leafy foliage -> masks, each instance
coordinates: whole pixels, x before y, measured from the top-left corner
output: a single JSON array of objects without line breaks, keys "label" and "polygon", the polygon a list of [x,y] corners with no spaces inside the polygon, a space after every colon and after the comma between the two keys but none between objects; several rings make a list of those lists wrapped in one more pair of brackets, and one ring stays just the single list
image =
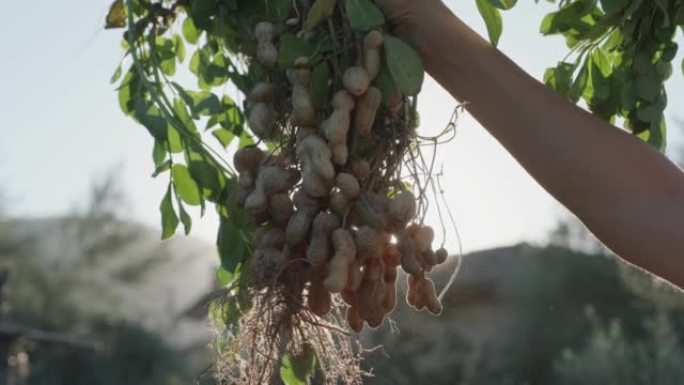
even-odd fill
[{"label": "leafy foliage", "polygon": [[[118,187],[116,176],[112,174],[92,185],[89,200],[82,209],[60,218],[26,220],[7,218],[0,212],[0,319],[3,337],[0,343],[1,359],[13,361],[19,354],[27,353],[29,365],[12,367],[2,372],[1,383],[21,383],[35,385],[71,384],[112,385],[164,385],[193,383],[194,360],[204,357],[192,350],[183,351],[169,344],[167,338],[174,322],[166,305],[156,306],[150,300],[160,303],[158,295],[143,290],[155,286],[155,279],[177,259],[164,245],[149,249],[150,235],[144,228],[127,221],[121,209],[126,199]],[[142,319],[146,320],[146,329],[139,324]],[[131,301],[132,293],[136,293],[136,300]]]},{"label": "leafy foliage", "polygon": [[[559,9],[545,16],[541,23],[540,32],[545,35],[560,35],[564,37],[570,52],[565,59],[546,71],[543,78],[546,84],[560,94],[574,102],[583,101],[593,113],[612,123],[624,122],[626,128],[658,149],[664,150],[666,142],[666,125],[663,113],[667,104],[667,95],[664,85],[671,75],[678,47],[674,40],[677,27],[684,27],[684,1],[674,0],[645,1],[641,0],[571,0],[559,2]],[[478,7],[486,23],[492,43],[497,44],[503,28],[500,11],[512,8],[517,1],[477,0]]]},{"label": "leafy foliage", "polygon": [[182,356],[176,352],[158,336],[136,326],[97,320],[82,321],[82,328],[87,327],[108,348],[103,351],[94,351],[86,349],[76,349],[52,345],[42,345],[35,348],[31,353],[32,364],[27,383],[37,385],[50,385],[58,383],[67,383],[77,385],[93,384],[104,385],[118,385],[122,384],[141,385],[166,385],[192,382],[193,378],[188,372],[190,371]]},{"label": "leafy foliage", "polygon": [[682,366],[684,355],[679,342],[679,336],[670,316],[665,313],[661,313],[644,321],[645,336],[641,338],[628,338],[620,322],[614,321],[607,326],[601,326],[598,320],[594,319],[594,329],[584,348],[575,350],[566,349],[556,363],[555,372],[558,384],[569,385],[592,383],[616,383],[628,385],[635,384],[672,385],[680,383],[684,370]]},{"label": "leafy foliage", "polygon": [[[221,147],[226,147],[237,137],[242,145],[253,143],[250,134],[243,129],[244,119],[242,110],[229,95],[218,96],[213,89],[226,85],[230,80],[241,89],[246,89],[251,82],[249,73],[240,72],[231,60],[230,53],[242,49],[252,49],[247,20],[238,20],[232,12],[237,6],[246,7],[252,19],[261,12],[260,7],[245,1],[223,4],[213,1],[178,2],[165,9],[164,3],[153,3],[146,1],[116,0],[107,18],[108,28],[131,26],[124,35],[124,46],[127,51],[123,62],[130,64],[127,70],[117,69],[113,81],[121,80],[118,90],[120,106],[124,112],[146,128],[155,140],[153,157],[155,166],[154,177],[169,175],[169,186],[160,206],[163,239],[173,236],[179,224],[183,224],[186,234],[191,230],[192,220],[184,205],[199,206],[203,213],[208,202],[215,204],[224,221],[234,221],[230,214],[229,189],[234,176],[232,169],[202,137],[205,132],[218,141]],[[197,90],[188,89],[170,80],[188,55],[190,71],[198,78]],[[189,14],[181,23],[182,35],[169,30],[182,10]],[[244,252],[234,252],[233,258],[243,258]],[[201,121],[205,126],[204,132],[199,132],[198,125]],[[187,50],[191,47],[197,47],[189,56]],[[241,259],[225,265],[239,265]],[[239,226],[232,226],[233,231],[240,232]],[[232,258],[228,253],[223,253],[222,258]],[[285,12],[280,6],[277,11]]]}]

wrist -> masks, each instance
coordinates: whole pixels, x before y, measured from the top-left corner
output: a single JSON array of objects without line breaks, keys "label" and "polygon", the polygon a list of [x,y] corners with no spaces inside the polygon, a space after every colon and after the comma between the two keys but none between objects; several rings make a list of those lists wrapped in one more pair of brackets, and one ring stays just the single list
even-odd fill
[{"label": "wrist", "polygon": [[497,51],[491,45],[451,12],[449,8],[440,1],[432,6],[427,6],[422,9],[416,9],[413,18],[405,24],[405,29],[400,36],[418,52],[423,62],[424,67],[431,76],[440,83],[458,100],[462,102],[469,101],[474,87],[476,88],[478,82],[487,76],[489,66],[496,61]]},{"label": "wrist", "polygon": [[[423,44],[425,39],[427,30],[433,27],[431,24],[439,13],[438,8],[446,8],[441,1],[432,1],[434,0],[420,1],[409,1],[407,7],[397,14],[391,16],[391,20],[394,27],[392,32],[417,49]],[[446,9],[447,13],[450,10]]]},{"label": "wrist", "polygon": [[451,45],[448,50],[444,49],[452,34],[450,26],[456,18],[449,8],[440,1],[411,1],[412,9],[405,16],[401,22],[397,24],[394,32],[401,38],[413,47],[420,55],[423,60],[426,69],[429,69],[436,56],[446,53],[440,51],[452,51]]}]

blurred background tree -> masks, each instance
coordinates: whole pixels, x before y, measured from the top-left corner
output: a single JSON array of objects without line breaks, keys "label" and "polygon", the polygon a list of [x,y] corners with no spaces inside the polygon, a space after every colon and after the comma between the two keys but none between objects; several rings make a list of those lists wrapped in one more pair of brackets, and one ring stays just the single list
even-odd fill
[{"label": "blurred background tree", "polygon": [[[151,277],[168,263],[172,265],[180,259],[167,255],[167,249],[158,247],[151,231],[122,219],[121,215],[124,199],[113,174],[92,186],[91,198],[84,210],[59,218],[16,220],[3,215],[0,219],[0,275],[4,277],[2,308],[0,315],[0,338],[5,366],[4,373],[0,373],[0,384],[68,384],[72,385],[85,384],[188,384],[201,371],[192,364],[205,361],[204,342],[200,348],[176,345],[165,333],[172,333],[179,322],[172,309],[165,305],[165,312],[170,321],[164,324],[150,322],[149,312],[145,311],[147,296],[138,303],[126,299],[129,290],[135,291],[136,286],[149,286]],[[143,238],[156,246],[140,247]],[[155,329],[148,326],[163,326]]]},{"label": "blurred background tree", "polygon": [[[402,307],[394,315],[398,329],[387,326],[365,336],[366,347],[383,346],[370,354],[366,363],[378,376],[369,380],[368,384],[467,384],[472,385],[545,384],[669,384],[666,379],[679,379],[684,360],[680,348],[684,334],[684,303],[680,290],[642,271],[627,265],[603,251],[593,254],[570,250],[567,245],[539,247],[520,245],[514,247],[483,251],[465,256],[462,272],[445,301],[445,312],[439,317],[411,313]],[[448,268],[441,272],[436,281],[443,285],[450,274]],[[632,366],[619,377],[620,364]],[[634,373],[649,373],[649,377],[639,377]],[[602,355],[600,349],[608,350]]]},{"label": "blurred background tree", "polygon": [[644,335],[640,338],[631,338],[626,335],[620,322],[614,320],[603,326],[601,320],[594,318],[592,331],[584,347],[578,350],[566,349],[555,363],[555,384],[564,385],[601,384],[612,385],[673,385],[680,384],[684,375],[684,351],[681,346],[681,334],[677,332],[669,315],[661,313],[644,320]]}]

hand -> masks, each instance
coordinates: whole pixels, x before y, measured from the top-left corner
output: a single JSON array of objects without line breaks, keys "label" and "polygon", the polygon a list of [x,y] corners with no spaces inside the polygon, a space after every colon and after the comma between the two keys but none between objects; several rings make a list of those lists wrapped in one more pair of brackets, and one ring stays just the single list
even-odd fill
[{"label": "hand", "polygon": [[429,20],[431,13],[444,4],[440,0],[375,0],[377,5],[385,15],[388,20],[394,27],[397,34],[410,40],[409,34],[413,34],[421,28],[421,23]]},{"label": "hand", "polygon": [[412,10],[416,3],[423,2],[420,0],[376,0],[376,4],[382,11],[390,22],[395,25],[400,24],[410,17]]}]

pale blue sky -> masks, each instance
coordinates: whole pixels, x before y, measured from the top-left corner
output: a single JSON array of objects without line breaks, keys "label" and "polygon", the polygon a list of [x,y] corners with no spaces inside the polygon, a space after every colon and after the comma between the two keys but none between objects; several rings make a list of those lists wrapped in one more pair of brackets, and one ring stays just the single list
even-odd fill
[{"label": "pale blue sky", "polygon": [[[119,31],[104,31],[101,27],[110,0],[86,0],[56,1],[12,1],[5,5],[5,18],[0,25],[0,42],[4,53],[0,57],[0,134],[0,178],[9,195],[11,213],[20,216],[58,215],[82,204],[92,180],[115,167],[121,167],[123,184],[130,197],[130,204],[125,208],[133,218],[158,227],[158,204],[165,187],[165,181],[150,178],[152,167],[150,156],[152,141],[144,128],[137,126],[120,113],[114,88],[108,81],[121,56]],[[444,184],[462,236],[465,250],[503,245],[526,240],[541,241],[563,211],[472,118],[465,116],[459,123],[459,135],[455,142],[441,149],[440,161],[444,163],[446,172]],[[566,51],[561,39],[541,37],[537,32],[543,12],[552,8],[548,3],[536,5],[527,0],[505,15],[505,30],[500,48],[531,74],[539,78],[546,67],[561,58]],[[455,102],[432,81],[428,79],[421,101],[422,129],[429,131],[441,129],[449,118]],[[684,117],[677,109],[684,99],[684,82],[680,71],[676,71],[670,86],[670,105],[666,113],[672,127],[676,117]],[[472,0],[448,2],[464,20],[481,32],[483,27]],[[216,219],[210,215],[196,225],[195,235],[214,240]]]}]

